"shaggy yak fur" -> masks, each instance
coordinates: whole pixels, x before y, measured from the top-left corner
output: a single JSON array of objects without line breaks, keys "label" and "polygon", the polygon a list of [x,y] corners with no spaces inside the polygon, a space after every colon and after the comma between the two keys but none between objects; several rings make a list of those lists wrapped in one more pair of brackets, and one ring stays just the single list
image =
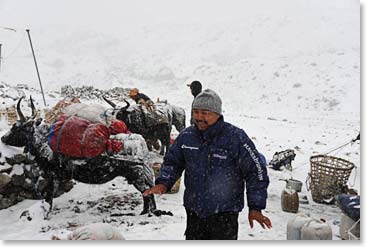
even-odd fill
[{"label": "shaggy yak fur", "polygon": [[[116,104],[104,97],[103,97],[105,101],[113,107],[116,114],[116,118],[125,122],[130,131],[142,135],[146,141],[149,149],[151,150],[150,144],[160,140],[161,143],[160,154],[164,155],[170,145],[170,136],[172,125],[180,132],[185,128],[185,112],[183,108],[162,102],[156,103],[152,106],[154,112],[147,112],[143,105],[137,104],[130,107],[130,103],[124,99],[126,106],[120,108],[116,108]],[[150,118],[147,116],[158,116]]]}]

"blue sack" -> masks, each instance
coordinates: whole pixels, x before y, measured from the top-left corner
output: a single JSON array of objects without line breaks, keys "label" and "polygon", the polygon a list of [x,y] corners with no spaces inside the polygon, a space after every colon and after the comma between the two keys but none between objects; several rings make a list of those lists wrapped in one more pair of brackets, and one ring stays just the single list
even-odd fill
[{"label": "blue sack", "polygon": [[337,205],[340,207],[344,214],[345,214],[349,217],[355,221],[358,221],[360,218],[360,197],[359,195],[355,195],[339,194],[341,195],[336,195],[336,197]]}]

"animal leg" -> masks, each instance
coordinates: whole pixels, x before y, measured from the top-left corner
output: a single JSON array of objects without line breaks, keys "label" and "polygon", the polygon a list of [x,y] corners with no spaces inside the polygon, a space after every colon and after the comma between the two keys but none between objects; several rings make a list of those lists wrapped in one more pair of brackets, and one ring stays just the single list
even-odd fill
[{"label": "animal leg", "polygon": [[149,152],[150,151],[154,150],[153,149],[153,145],[152,141],[147,139],[146,142]]},{"label": "animal leg", "polygon": [[161,140],[162,146],[161,144],[160,155],[165,155],[166,151],[167,152],[170,145],[170,138],[168,135],[168,138],[163,138],[165,139]]},{"label": "animal leg", "polygon": [[154,199],[154,195],[148,195],[150,196],[143,197],[143,203],[144,201],[143,210],[141,213],[141,215],[143,215],[151,212],[156,209],[155,201]]},{"label": "animal leg", "polygon": [[45,196],[45,200],[50,206],[45,218],[48,218],[50,212],[51,212],[53,205],[53,198],[54,198],[59,185],[59,183],[56,178],[52,175],[47,179],[49,180],[46,188],[46,192],[44,198]]},{"label": "animal leg", "polygon": [[55,197],[59,188],[60,182],[60,180],[55,171],[53,170],[47,169],[45,175],[48,181],[47,184],[44,199],[45,197],[45,201],[50,205],[49,210],[46,215],[46,217],[47,219],[49,214],[52,210],[53,204],[53,200]]}]

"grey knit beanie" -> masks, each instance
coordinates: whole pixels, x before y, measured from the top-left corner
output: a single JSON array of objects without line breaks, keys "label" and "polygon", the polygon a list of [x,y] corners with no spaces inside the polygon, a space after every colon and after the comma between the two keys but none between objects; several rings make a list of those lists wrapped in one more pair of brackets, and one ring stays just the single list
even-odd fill
[{"label": "grey knit beanie", "polygon": [[218,94],[214,91],[210,89],[206,89],[203,91],[195,97],[192,107],[192,109],[201,109],[206,110],[217,113],[220,115],[222,114],[222,102]]}]

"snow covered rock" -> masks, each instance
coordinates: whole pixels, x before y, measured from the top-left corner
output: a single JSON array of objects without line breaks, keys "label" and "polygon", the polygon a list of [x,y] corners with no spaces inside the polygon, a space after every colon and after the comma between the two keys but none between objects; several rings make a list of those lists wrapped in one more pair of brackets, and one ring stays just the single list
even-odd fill
[{"label": "snow covered rock", "polygon": [[[40,195],[44,193],[47,189],[48,181],[42,176],[42,172],[37,164],[28,158],[18,154],[16,158],[12,157],[5,160],[9,161],[13,164],[6,163],[0,166],[0,210],[12,206],[25,199],[40,199]],[[63,181],[62,185],[56,193],[56,197],[72,189],[73,185],[72,180],[68,181]]]}]

